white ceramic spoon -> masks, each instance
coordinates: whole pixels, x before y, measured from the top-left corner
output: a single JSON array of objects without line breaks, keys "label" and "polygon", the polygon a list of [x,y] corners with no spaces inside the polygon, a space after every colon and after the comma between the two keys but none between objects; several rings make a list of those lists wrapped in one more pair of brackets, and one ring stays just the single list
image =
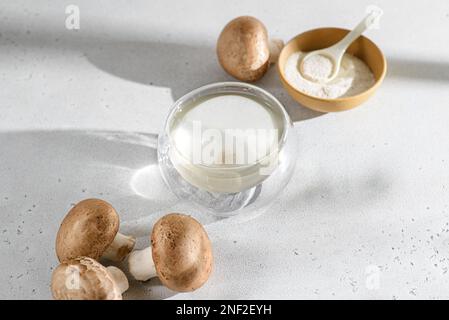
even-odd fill
[{"label": "white ceramic spoon", "polygon": [[[362,21],[349,33],[341,40],[337,43],[328,48],[312,51],[303,56],[299,64],[299,69],[302,75],[309,80],[316,82],[326,82],[330,81],[336,77],[339,71],[342,58],[345,52],[352,42],[356,40],[360,35],[368,29],[373,28],[378,25],[379,20],[383,13],[382,9],[373,6],[368,9],[368,13]],[[329,75],[322,78],[311,77],[304,69],[304,62],[312,57],[312,56],[321,55],[324,59],[328,58],[333,65]]]}]

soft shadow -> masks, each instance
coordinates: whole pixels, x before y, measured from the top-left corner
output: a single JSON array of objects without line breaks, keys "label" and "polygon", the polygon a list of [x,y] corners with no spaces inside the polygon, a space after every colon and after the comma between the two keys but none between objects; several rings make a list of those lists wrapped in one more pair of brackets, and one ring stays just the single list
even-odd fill
[{"label": "soft shadow", "polygon": [[345,208],[349,205],[356,208],[366,208],[379,202],[390,194],[393,184],[389,174],[380,169],[378,170],[373,170],[365,175],[357,176],[349,178],[336,180],[332,177],[328,177],[321,175],[316,178],[311,184],[304,185],[300,193],[291,196],[286,199],[289,207],[301,207],[304,203],[308,206],[327,207],[332,206],[337,213],[340,208]]},{"label": "soft shadow", "polygon": [[[137,249],[149,246],[149,235],[156,220],[169,212],[181,212],[191,215],[207,227],[220,219],[198,210],[193,212],[188,203],[179,200],[166,186],[160,173],[157,161],[157,135],[149,133],[83,130],[24,131],[0,132],[0,143],[3,152],[0,164],[0,179],[2,183],[0,190],[0,206],[3,216],[1,233],[2,241],[9,244],[0,246],[0,254],[15,261],[25,261],[17,271],[23,275],[20,281],[27,281],[29,286],[42,287],[42,283],[50,283],[51,271],[57,264],[54,252],[54,239],[63,218],[73,205],[83,199],[90,198],[101,198],[111,203],[120,215],[120,232],[137,237]],[[166,298],[175,294],[164,287],[156,280],[142,283],[133,280],[131,290],[125,297],[137,297],[149,299]],[[23,246],[30,257],[23,257],[24,253],[15,251]],[[42,297],[48,296],[49,292],[43,292]],[[120,266],[126,270],[126,264]]]},{"label": "soft shadow", "polygon": [[[28,34],[17,33],[12,27],[2,30],[4,36],[0,38],[0,44],[28,47],[33,47],[41,49],[48,48],[54,50],[68,50],[81,53],[97,68],[114,76],[146,85],[165,88],[169,88],[174,101],[193,89],[209,83],[225,81],[237,81],[222,69],[217,60],[214,44],[183,43],[156,40],[151,38],[151,33],[148,40],[135,40],[130,37],[126,39],[122,38],[103,37],[81,33],[77,34],[73,33],[63,37],[55,37],[51,30],[34,30]],[[255,84],[267,90],[276,96],[284,105],[295,122],[310,119],[323,114],[303,107],[290,98],[280,82],[275,66],[272,66],[266,75]]]},{"label": "soft shadow", "polygon": [[85,53],[88,60],[98,68],[115,76],[131,81],[153,86],[170,88],[173,99],[176,100],[189,91],[203,85],[213,82],[232,80],[221,69],[215,57],[215,52],[212,48],[192,45],[174,43],[158,42],[118,41],[108,41],[86,49]]},{"label": "soft shadow", "polygon": [[395,57],[387,58],[388,68],[388,76],[392,77],[416,80],[423,80],[432,81],[445,82],[449,81],[449,61],[441,61],[419,60],[404,59]]},{"label": "soft shadow", "polygon": [[[191,90],[209,83],[223,81],[236,81],[232,77],[225,73],[219,65],[214,48],[205,46],[189,45],[177,43],[122,41],[110,41],[100,45],[87,48],[85,53],[89,61],[98,68],[113,75],[132,81],[144,84],[170,88],[173,100],[176,100]],[[277,97],[285,106],[293,121],[300,121],[313,118],[323,114],[303,107],[289,97],[280,82],[275,66],[272,66],[265,76],[255,84],[267,90]]]},{"label": "soft shadow", "polygon": [[[54,240],[61,221],[70,208],[80,200],[88,198],[101,198],[111,203],[120,215],[121,221],[121,230],[127,231],[127,224],[145,217],[156,217],[164,213],[164,209],[176,205],[177,200],[166,187],[158,173],[156,147],[157,136],[153,134],[131,132],[58,130],[43,131],[0,132],[0,143],[3,152],[0,167],[0,178],[2,182],[0,203],[3,217],[2,239],[7,239],[9,246],[1,246],[1,253],[7,260],[10,258],[17,263],[22,262],[17,271],[24,275],[19,281],[27,281],[27,285],[42,288],[41,282],[50,283],[51,271],[57,264],[54,252]],[[145,197],[136,193],[131,180],[140,169],[151,165],[156,168],[152,176],[152,196]],[[151,298],[169,297],[172,293],[164,289],[155,281],[147,283],[140,292],[143,296],[151,291]],[[27,257],[16,250],[22,247],[26,248]],[[41,293],[44,298],[50,291]],[[132,292],[142,287],[137,285]],[[30,293],[23,293],[24,298]]]}]

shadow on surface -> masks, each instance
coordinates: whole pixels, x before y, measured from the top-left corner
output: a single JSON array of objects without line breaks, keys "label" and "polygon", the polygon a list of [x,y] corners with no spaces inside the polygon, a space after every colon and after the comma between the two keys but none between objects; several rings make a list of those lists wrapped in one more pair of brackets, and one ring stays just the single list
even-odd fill
[{"label": "shadow on surface", "polygon": [[350,177],[352,178],[341,178],[319,174],[313,182],[303,187],[301,192],[292,197],[286,199],[287,203],[292,207],[301,207],[304,203],[308,206],[323,208],[327,208],[331,207],[337,212],[342,209],[347,208],[349,204],[355,208],[366,208],[379,202],[383,199],[388,196],[393,185],[389,174],[379,169],[374,169],[365,175]]},{"label": "shadow on surface", "polygon": [[[20,281],[27,281],[30,286],[41,287],[40,282],[50,283],[51,269],[58,263],[54,254],[54,241],[60,222],[71,207],[80,200],[88,198],[101,198],[111,203],[120,215],[122,232],[133,235],[136,230],[139,247],[148,245],[148,238],[154,222],[161,216],[184,205],[168,189],[163,181],[158,168],[156,147],[157,135],[132,132],[55,130],[53,131],[34,131],[0,132],[0,143],[3,152],[0,164],[0,179],[2,183],[0,190],[0,205],[2,212],[2,241],[6,238],[10,246],[0,246],[1,254],[6,257],[15,257],[14,261],[30,260],[22,265],[16,270],[24,275],[15,285],[20,287]],[[136,284],[131,291],[131,295],[154,299],[165,298],[174,294],[163,288],[157,280]],[[206,225],[214,222],[218,219],[199,212],[187,212]],[[25,246],[32,257],[21,257],[25,253],[13,251]],[[29,293],[23,293],[22,297],[26,298]],[[44,298],[50,291],[41,294]]]},{"label": "shadow on surface", "polygon": [[[90,48],[85,52],[89,61],[98,68],[115,76],[143,84],[170,88],[172,96],[174,101],[191,90],[209,83],[224,81],[236,81],[232,77],[226,74],[218,64],[214,47],[194,46],[176,43],[150,42],[132,42],[114,41]],[[276,96],[284,105],[294,121],[306,120],[324,114],[304,108],[289,97],[282,87],[274,65],[265,76],[255,84],[267,90]]]},{"label": "shadow on surface", "polygon": [[[174,101],[193,89],[209,83],[224,81],[237,81],[224,72],[218,62],[214,45],[180,43],[159,41],[154,39],[144,40],[122,39],[87,35],[82,33],[69,35],[62,37],[55,37],[51,30],[35,30],[29,35],[17,33],[13,30],[2,30],[4,36],[0,38],[0,44],[7,45],[33,47],[41,49],[66,50],[83,53],[87,60],[99,69],[116,77],[150,86],[169,88]],[[284,105],[294,121],[300,121],[310,119],[323,114],[303,107],[289,97],[281,84],[274,66],[264,77],[254,84],[267,90],[276,96]]]},{"label": "shadow on surface", "polygon": [[442,61],[415,60],[396,58],[397,57],[387,58],[388,67],[388,71],[387,76],[391,77],[409,79],[414,80],[437,81],[441,82],[445,82],[449,81],[449,61]]}]

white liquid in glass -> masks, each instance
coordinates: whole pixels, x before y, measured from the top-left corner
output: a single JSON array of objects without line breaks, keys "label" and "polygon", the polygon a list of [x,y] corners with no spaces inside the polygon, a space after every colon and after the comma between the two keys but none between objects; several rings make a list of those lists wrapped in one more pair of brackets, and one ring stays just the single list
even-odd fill
[{"label": "white liquid in glass", "polygon": [[220,192],[235,193],[252,187],[264,180],[275,166],[277,159],[279,143],[285,129],[283,120],[284,116],[280,110],[272,107],[259,98],[243,94],[227,93],[223,94],[215,94],[200,98],[183,107],[174,114],[169,129],[169,135],[172,147],[169,154],[171,160],[174,166],[183,178],[196,187],[212,192]]}]

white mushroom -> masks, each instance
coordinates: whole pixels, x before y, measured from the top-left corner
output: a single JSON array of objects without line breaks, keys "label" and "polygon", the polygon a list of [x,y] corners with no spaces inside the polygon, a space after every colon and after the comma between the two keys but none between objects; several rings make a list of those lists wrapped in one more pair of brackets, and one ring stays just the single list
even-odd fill
[{"label": "white mushroom", "polygon": [[206,232],[200,223],[191,217],[186,215],[173,213],[163,217],[154,225],[151,237],[151,242],[152,246],[142,250],[133,251],[130,255],[128,260],[130,273],[138,280],[145,281],[151,278],[158,276],[162,283],[169,288],[173,290],[182,292],[195,290],[203,285],[208,279],[212,269],[213,260],[211,244]]},{"label": "white mushroom", "polygon": [[121,261],[131,252],[135,244],[135,238],[118,233],[119,225],[119,216],[112,206],[108,203],[99,199],[88,199],[80,202],[71,209],[62,222],[57,235],[56,244],[56,251],[58,259],[61,262],[83,256],[92,258],[98,260],[100,257],[115,261]]}]

